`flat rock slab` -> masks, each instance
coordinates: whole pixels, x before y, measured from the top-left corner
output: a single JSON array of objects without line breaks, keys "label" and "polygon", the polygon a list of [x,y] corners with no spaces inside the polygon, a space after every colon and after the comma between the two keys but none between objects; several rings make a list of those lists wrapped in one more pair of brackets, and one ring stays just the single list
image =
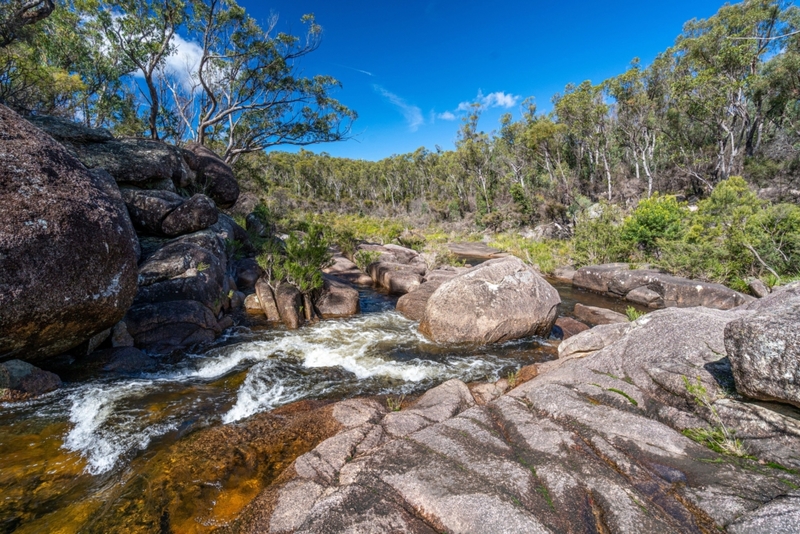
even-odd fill
[{"label": "flat rock slab", "polygon": [[574,287],[581,288],[655,308],[674,307],[687,307],[702,306],[719,309],[729,309],[751,302],[754,298],[735,291],[720,284],[695,281],[662,273],[653,269],[641,269],[631,270],[627,263],[612,263],[582,267],[575,274],[572,281]]},{"label": "flat rock slab", "polygon": [[498,249],[491,247],[481,242],[458,242],[454,243],[448,243],[447,246],[451,252],[457,256],[474,259],[482,259],[486,260],[504,257],[508,257],[508,254]]},{"label": "flat rock slab", "polygon": [[594,325],[601,325],[617,323],[624,323],[628,322],[627,316],[617,312],[608,309],[576,303],[573,312],[576,318],[589,324]]},{"label": "flat rock slab", "polygon": [[372,278],[367,274],[361,271],[356,264],[344,256],[336,254],[333,258],[334,263],[327,268],[323,269],[323,273],[329,274],[352,284],[363,286],[371,286],[374,282]]}]

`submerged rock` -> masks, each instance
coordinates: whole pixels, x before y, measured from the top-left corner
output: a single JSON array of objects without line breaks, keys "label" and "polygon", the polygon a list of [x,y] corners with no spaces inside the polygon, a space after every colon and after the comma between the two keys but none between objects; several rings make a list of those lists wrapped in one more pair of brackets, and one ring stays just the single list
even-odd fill
[{"label": "submerged rock", "polygon": [[593,325],[599,325],[628,322],[627,316],[609,309],[585,305],[578,303],[575,305],[573,313],[580,320]]},{"label": "submerged rock", "polygon": [[491,343],[535,335],[544,336],[549,334],[556,319],[560,298],[556,290],[532,269],[517,258],[509,257],[486,262],[444,283],[429,297],[419,329],[425,335],[436,342],[456,342]]},{"label": "submerged rock", "polygon": [[589,329],[588,325],[569,317],[559,317],[554,324],[562,329],[562,339],[565,340],[582,332]]},{"label": "submerged rock", "polygon": [[132,302],[136,289],[137,242],[130,220],[115,184],[106,182],[101,174],[91,173],[50,137],[5,107],[0,106],[0,255],[0,360],[20,356],[35,362],[59,354],[79,345],[118,322]]}]

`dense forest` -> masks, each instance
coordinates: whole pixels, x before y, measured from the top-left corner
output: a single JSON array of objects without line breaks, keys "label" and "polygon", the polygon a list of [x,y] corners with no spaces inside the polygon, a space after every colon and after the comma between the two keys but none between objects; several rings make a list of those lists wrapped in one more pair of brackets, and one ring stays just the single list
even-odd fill
[{"label": "dense forest", "polygon": [[[125,136],[144,136],[180,144],[195,141],[213,148],[234,167],[242,187],[263,203],[262,216],[290,230],[310,216],[324,222],[344,248],[354,239],[399,240],[421,249],[449,238],[492,234],[494,241],[547,272],[559,263],[584,264],[618,260],[655,263],[669,271],[744,287],[747,276],[760,276],[773,285],[800,275],[800,9],[783,0],[750,0],[722,6],[712,18],[688,21],[673,45],[647,66],[634,58],[628,70],[606,81],[570,84],[552,98],[552,112],[540,113],[531,97],[523,102],[519,120],[507,114],[493,132],[481,131],[482,104],[476,102],[463,115],[454,150],[422,149],[373,162],[332,157],[324,153],[264,151],[280,145],[303,145],[347,139],[356,113],[332,97],[340,83],[328,76],[303,77],[297,62],[320,45],[321,29],[312,16],[305,16],[306,34],[294,36],[278,32],[276,19],[262,27],[234,2],[218,0],[5,0],[0,26],[0,102],[23,113],[60,115]],[[172,58],[180,41],[197,45],[197,63],[176,66]],[[31,25],[14,23],[29,6],[50,7],[52,15]]]},{"label": "dense forest", "polygon": [[482,106],[477,103],[463,116],[454,151],[420,149],[374,162],[340,159],[308,152],[259,154],[243,164],[261,189],[278,189],[295,198],[323,200],[340,209],[385,215],[410,213],[447,221],[473,215],[475,223],[495,230],[547,221],[566,221],[585,203],[603,199],[628,206],[657,192],[684,194],[686,198],[707,196],[719,182],[740,175],[754,186],[771,189],[772,199],[796,197],[798,184],[800,123],[800,10],[784,2],[752,0],[722,7],[713,18],[689,21],[673,45],[645,67],[635,58],[626,72],[596,84],[589,81],[570,85],[552,98],[553,110],[547,114],[538,113],[532,98],[524,102],[521,121],[505,115],[497,130],[487,133],[478,129]]}]

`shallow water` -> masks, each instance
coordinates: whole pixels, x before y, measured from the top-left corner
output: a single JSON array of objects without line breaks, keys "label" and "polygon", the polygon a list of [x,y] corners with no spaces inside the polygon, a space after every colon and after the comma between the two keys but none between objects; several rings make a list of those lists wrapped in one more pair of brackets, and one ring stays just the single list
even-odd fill
[{"label": "shallow water", "polygon": [[[482,347],[433,344],[418,333],[415,324],[394,311],[396,299],[371,290],[361,290],[362,315],[351,318],[325,321],[298,330],[233,328],[213,346],[198,354],[189,354],[178,364],[162,366],[157,372],[128,377],[96,378],[66,385],[58,391],[26,403],[0,405],[0,532],[26,531],[27,527],[36,528],[36,519],[121,484],[136,459],[156,455],[194,430],[240,420],[302,399],[338,399],[361,395],[398,395],[419,393],[453,377],[467,382],[495,380],[530,363],[554,358],[553,343],[535,338]],[[615,308],[615,302],[561,287],[565,311],[568,315],[576,300]],[[70,512],[78,526],[91,508],[73,507]],[[65,526],[65,533],[82,529]]]}]

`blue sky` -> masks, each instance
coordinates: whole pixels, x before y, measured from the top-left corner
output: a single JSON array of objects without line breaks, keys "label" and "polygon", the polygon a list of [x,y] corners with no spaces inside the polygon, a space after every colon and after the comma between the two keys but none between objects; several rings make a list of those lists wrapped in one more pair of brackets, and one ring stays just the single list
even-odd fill
[{"label": "blue sky", "polygon": [[313,13],[323,29],[322,46],[302,61],[304,75],[329,74],[340,80],[344,86],[334,96],[360,114],[349,141],[306,147],[311,151],[352,158],[375,160],[423,147],[452,149],[460,123],[459,105],[482,99],[487,106],[481,120],[480,129],[489,132],[498,128],[499,117],[507,111],[519,117],[519,104],[525,97],[534,96],[540,111],[550,111],[552,95],[563,90],[565,84],[589,79],[596,83],[624,71],[635,56],[646,64],[673,43],[686,20],[711,17],[723,3],[717,0],[673,0],[669,2],[633,1],[504,1],[488,2],[440,0],[369,1],[355,0],[326,1],[300,0],[239,0],[251,15],[263,23],[272,12],[279,16],[278,30],[299,34],[304,30],[299,18],[306,13]]}]

